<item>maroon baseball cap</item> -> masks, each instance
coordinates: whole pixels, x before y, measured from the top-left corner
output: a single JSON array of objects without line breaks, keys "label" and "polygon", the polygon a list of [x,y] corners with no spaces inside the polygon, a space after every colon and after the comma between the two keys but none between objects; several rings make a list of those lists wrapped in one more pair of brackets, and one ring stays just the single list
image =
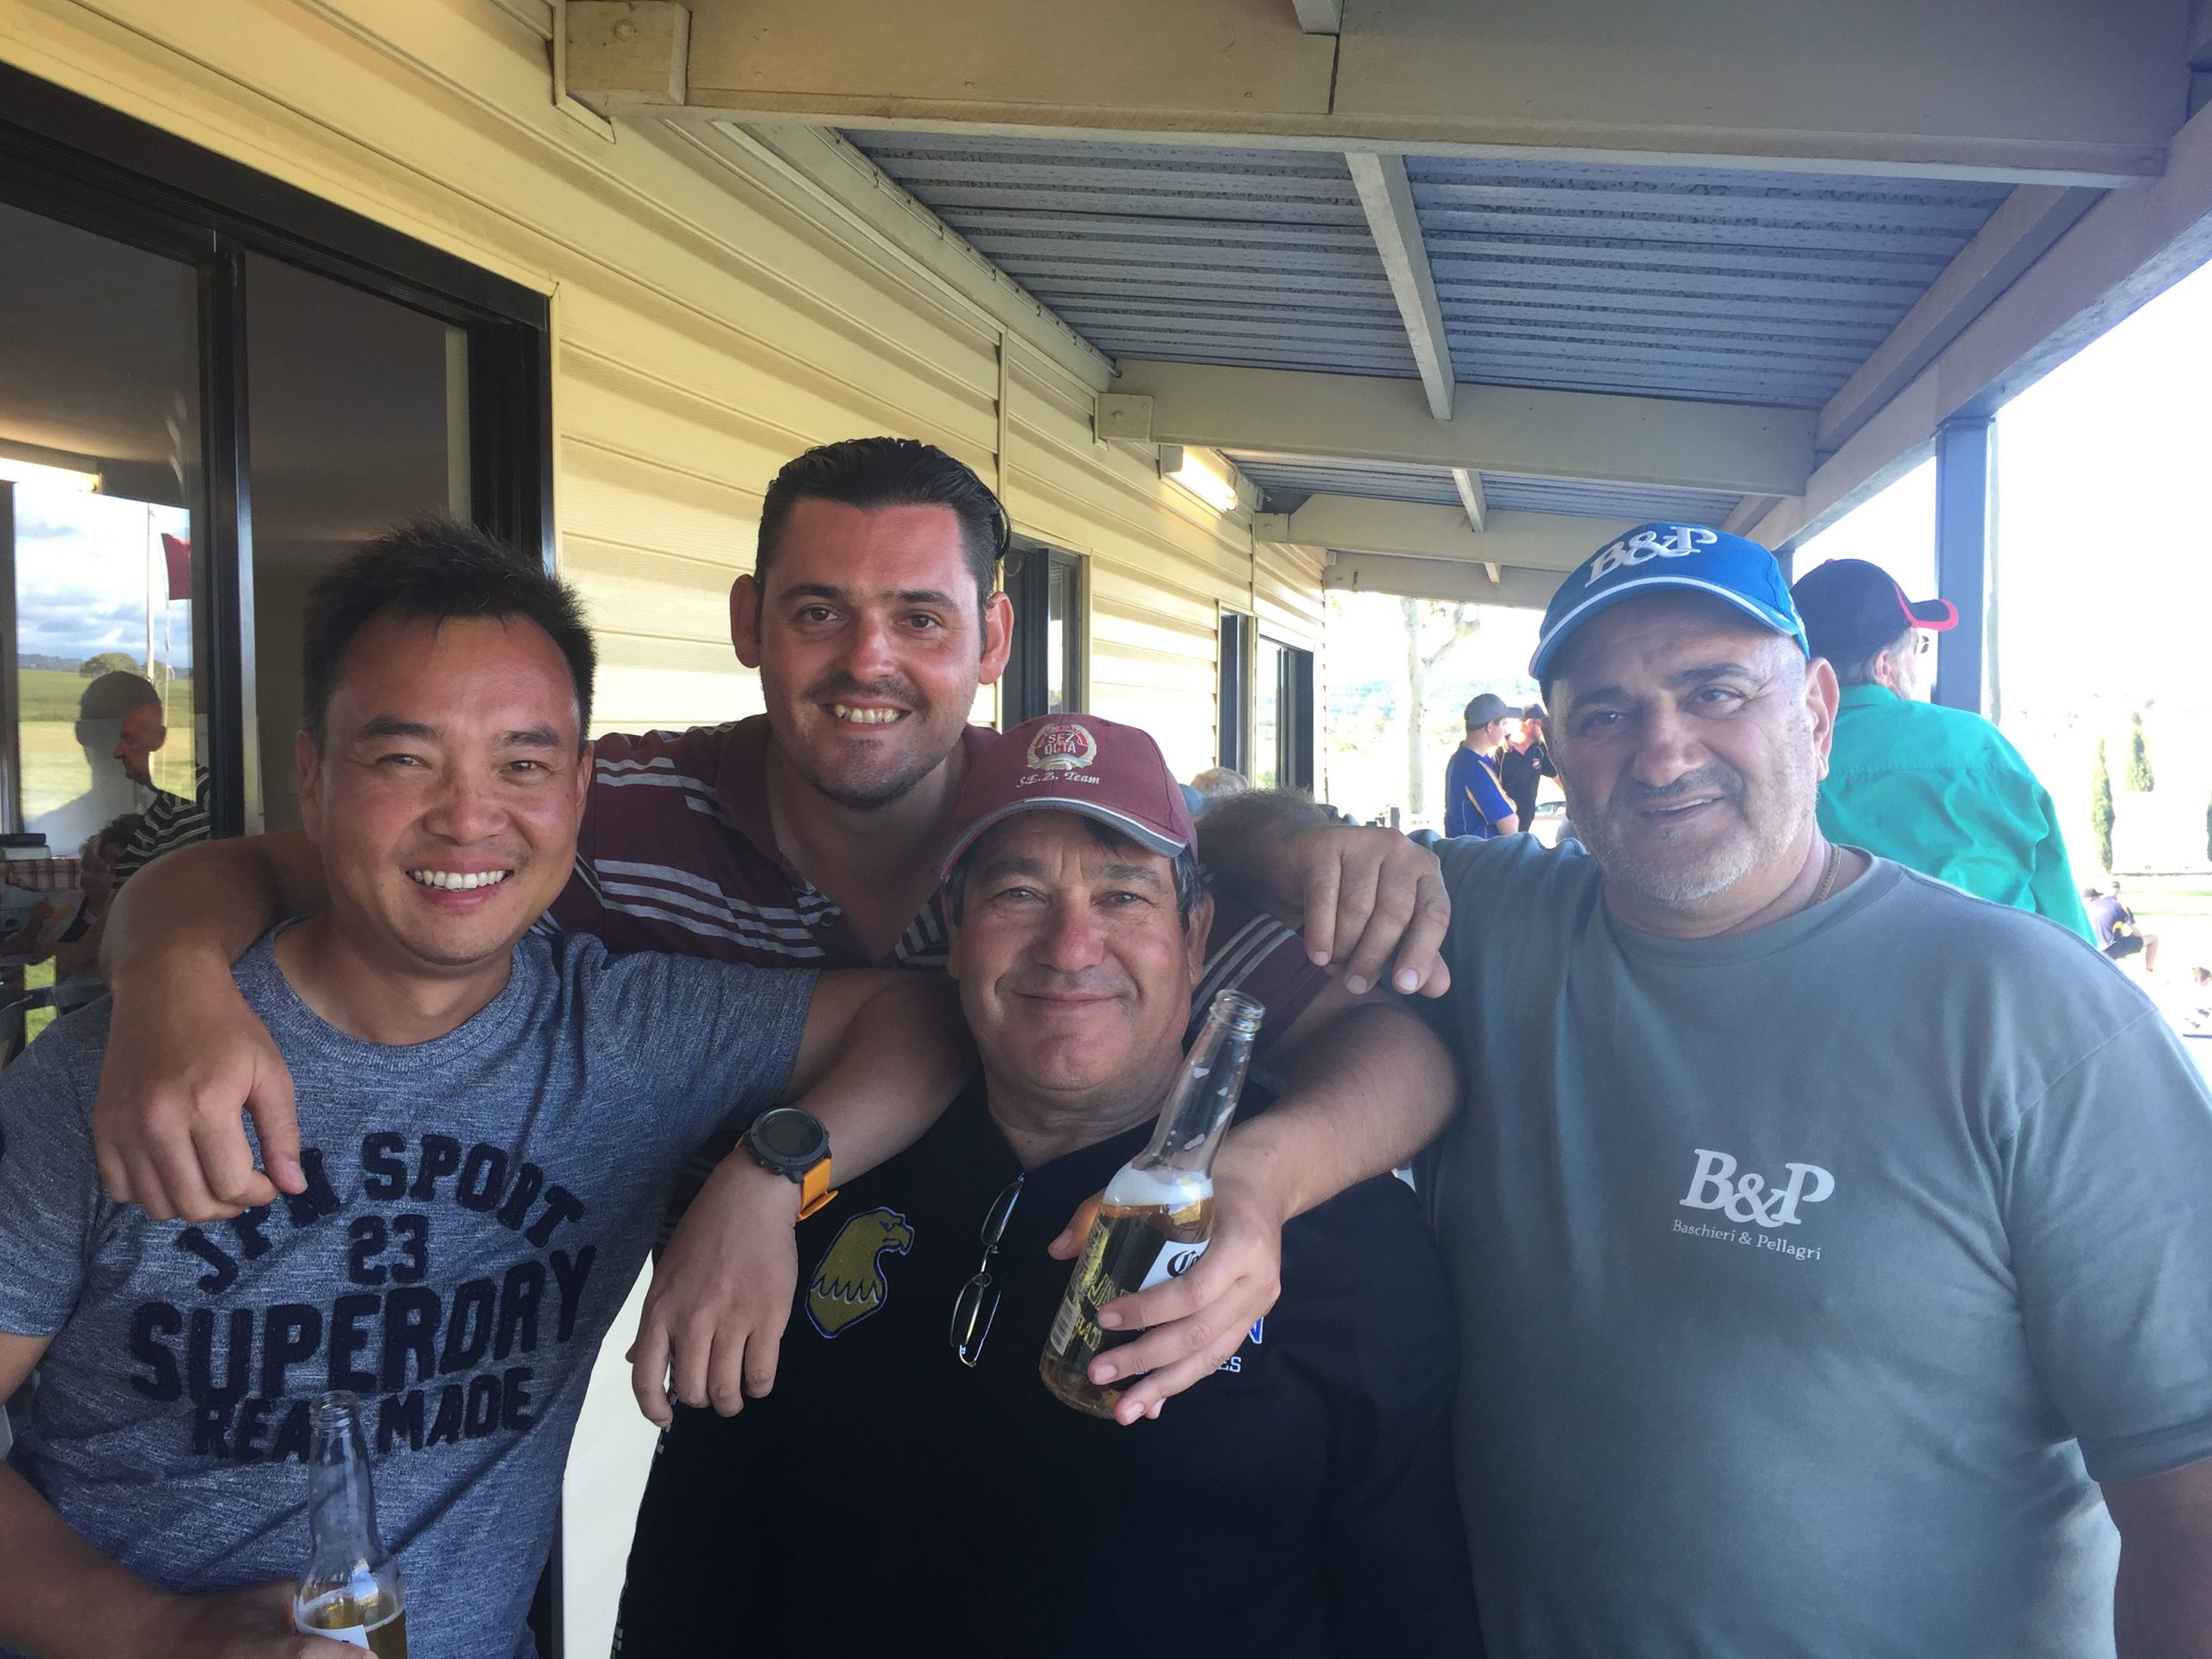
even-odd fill
[{"label": "maroon baseball cap", "polygon": [[1154,852],[1171,858],[1193,846],[1196,833],[1180,789],[1154,741],[1143,730],[1086,715],[1054,715],[1031,720],[1001,734],[974,760],[957,804],[957,830],[939,871],[945,876],[976,841],[996,823],[1027,810],[1072,811],[1100,822]]}]

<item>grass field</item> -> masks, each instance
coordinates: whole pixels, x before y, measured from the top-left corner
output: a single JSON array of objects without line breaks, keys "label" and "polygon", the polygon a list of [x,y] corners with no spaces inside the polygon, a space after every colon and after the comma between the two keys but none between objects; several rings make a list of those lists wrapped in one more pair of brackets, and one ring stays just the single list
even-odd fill
[{"label": "grass field", "polygon": [[[87,681],[73,671],[27,670],[18,671],[19,742],[23,773],[23,816],[31,818],[82,793],[88,782],[83,753],[73,734],[80,700]],[[168,741],[153,760],[153,780],[162,788],[188,798],[194,793],[193,768],[195,753],[192,677],[187,674],[170,677],[165,688],[165,718],[169,729]],[[72,853],[75,849],[56,849],[55,853]]]}]

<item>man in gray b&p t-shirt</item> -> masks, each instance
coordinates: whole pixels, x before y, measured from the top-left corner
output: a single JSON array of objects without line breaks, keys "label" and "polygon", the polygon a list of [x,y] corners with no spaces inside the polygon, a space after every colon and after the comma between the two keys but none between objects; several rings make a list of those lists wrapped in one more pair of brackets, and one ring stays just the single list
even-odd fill
[{"label": "man in gray b&p t-shirt", "polygon": [[[1454,1447],[1487,1649],[1502,1659],[1697,1655],[1701,1659],[2183,1659],[2212,1652],[2212,1101],[2153,1006],[2068,931],[1821,839],[1814,810],[1837,696],[1828,664],[1808,658],[1786,586],[1764,549],[1699,526],[1658,524],[1620,538],[1567,576],[1546,617],[1533,670],[1554,712],[1553,751],[1582,844],[1443,842],[1441,868],[1388,833],[1299,826],[1297,807],[1230,803],[1207,820],[1206,855],[1226,880],[1243,870],[1297,899],[1320,877],[1389,911],[1396,871],[1449,892],[1448,1000],[1437,1005],[1468,1088],[1427,1179],[1465,1341]],[[1381,935],[1360,939],[1349,978],[1389,950]],[[1398,963],[1418,981],[1431,966],[1417,937]]]},{"label": "man in gray b&p t-shirt", "polygon": [[[640,1268],[676,1168],[709,1128],[809,1090],[849,1172],[918,1134],[965,1072],[944,993],[921,976],[777,972],[646,954],[613,959],[588,937],[525,935],[571,873],[583,792],[593,649],[572,595],[541,569],[457,526],[423,526],[374,543],[326,577],[308,603],[302,802],[330,888],[327,911],[265,936],[232,970],[296,1080],[306,1189],[216,1224],[159,1220],[104,1197],[88,1119],[111,1027],[105,1001],[60,1022],[0,1076],[0,1398],[38,1365],[41,1382],[0,1479],[0,1652],[58,1659],[287,1659],[353,1649],[291,1632],[289,1580],[306,1561],[308,1402],[328,1388],[364,1396],[383,1534],[402,1567],[414,1659],[517,1659],[533,1651],[524,1617],[550,1539],[563,1467],[595,1351]],[[799,1189],[738,1152],[724,1173],[755,1211],[790,1224]]]}]

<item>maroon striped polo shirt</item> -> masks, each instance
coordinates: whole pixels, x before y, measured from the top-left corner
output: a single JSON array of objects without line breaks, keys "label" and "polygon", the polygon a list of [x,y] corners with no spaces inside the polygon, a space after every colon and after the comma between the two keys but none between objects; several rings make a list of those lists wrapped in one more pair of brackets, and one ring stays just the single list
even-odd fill
[{"label": "maroon striped polo shirt", "polygon": [[[575,873],[548,914],[556,927],[594,933],[615,952],[657,950],[766,967],[861,968],[873,966],[840,908],[785,861],[776,849],[766,793],[767,720],[760,715],[738,722],[683,731],[604,735],[594,743],[594,777],[579,836]],[[1236,988],[1263,1002],[1270,1030],[1281,1031],[1306,1008],[1327,980],[1309,961],[1299,935],[1218,889],[1205,970],[1193,998],[1194,1015],[1222,988]],[[942,969],[948,947],[940,894],[934,893],[898,941],[889,966]],[[718,1135],[696,1155],[677,1184],[671,1218],[682,1213],[712,1167],[734,1144],[734,1135]],[[988,728],[970,726],[964,735],[970,754],[997,735]]]}]

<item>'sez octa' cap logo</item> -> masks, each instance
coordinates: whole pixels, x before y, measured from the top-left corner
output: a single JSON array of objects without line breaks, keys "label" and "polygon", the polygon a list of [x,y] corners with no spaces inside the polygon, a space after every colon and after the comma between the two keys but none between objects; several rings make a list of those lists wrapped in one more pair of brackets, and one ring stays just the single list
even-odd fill
[{"label": "'sez octa' cap logo", "polygon": [[1090,766],[1097,755],[1097,744],[1092,734],[1079,721],[1067,719],[1044,725],[1033,735],[1027,751],[1027,764],[1033,770],[1059,772],[1077,771]]}]

